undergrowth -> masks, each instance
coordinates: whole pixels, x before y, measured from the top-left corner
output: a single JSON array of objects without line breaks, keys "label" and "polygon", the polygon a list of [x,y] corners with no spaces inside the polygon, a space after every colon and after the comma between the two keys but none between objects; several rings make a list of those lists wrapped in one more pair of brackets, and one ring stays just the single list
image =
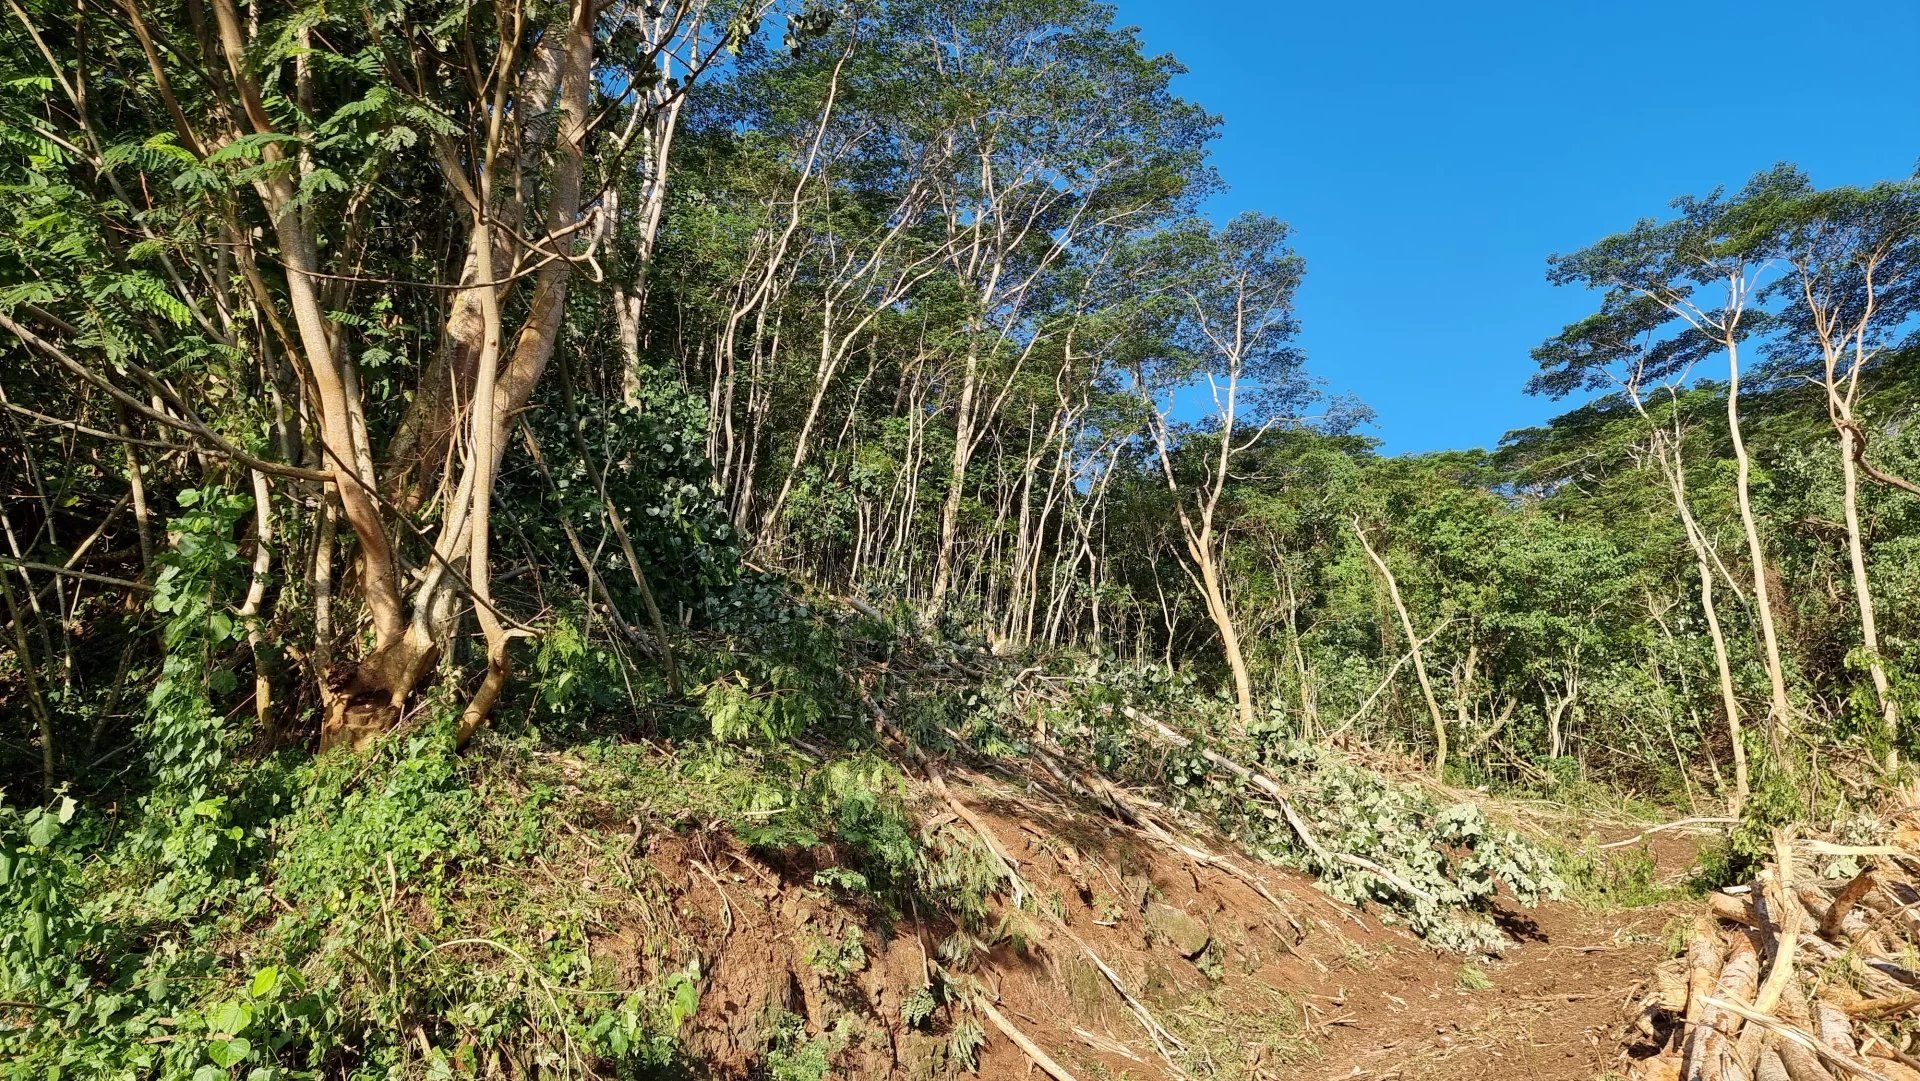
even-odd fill
[{"label": "undergrowth", "polygon": [[[1318,874],[1327,892],[1398,916],[1436,943],[1473,952],[1497,942],[1484,914],[1500,885],[1529,900],[1561,887],[1546,857],[1465,805],[1449,807],[1321,749],[1260,731],[1221,748],[1279,777],[1326,848],[1378,861],[1394,880],[1321,858],[1302,846],[1279,811],[1212,773],[1195,755],[1153,747],[1116,720],[1115,706],[1135,703],[1198,730],[1220,730],[1217,706],[1185,685],[1127,670],[1094,672],[1040,719],[1019,713],[1007,682],[981,676],[971,650],[808,609],[747,579],[744,596],[679,645],[687,694],[676,699],[641,672],[647,706],[619,705],[606,681],[620,663],[563,615],[532,658],[537,676],[471,749],[456,751],[454,692],[421,703],[420,718],[361,753],[274,750],[251,729],[236,673],[246,648],[230,614],[242,578],[230,537],[247,501],[213,489],[188,502],[155,595],[169,653],[145,711],[151,752],[125,793],[60,794],[42,806],[0,806],[0,1078],[319,1079],[516,1074],[634,1078],[677,1075],[694,1066],[687,1038],[703,1010],[704,952],[675,913],[676,890],[641,853],[659,838],[737,846],[870,927],[935,926],[929,983],[904,998],[901,1021],[936,1038],[940,1069],[974,1069],[985,1034],[967,1005],[987,987],[973,975],[988,954],[1028,951],[1047,917],[1044,896],[1015,909],[1001,867],[967,828],[915,806],[919,770],[879,739],[855,682],[869,678],[897,726],[929,751],[989,763],[1018,755],[1041,736],[1116,780],[1157,792],[1178,811],[1213,822],[1256,854]],[[843,1024],[816,1031],[770,1017],[760,1052],[771,1077],[821,1078],[858,1034]],[[822,928],[803,959],[823,980],[844,982],[868,965],[859,927]],[[1283,1002],[1254,1030],[1206,1055],[1224,1062],[1250,1041],[1276,1050],[1291,1045]],[[604,944],[617,930],[639,944],[637,955],[609,956]]]}]

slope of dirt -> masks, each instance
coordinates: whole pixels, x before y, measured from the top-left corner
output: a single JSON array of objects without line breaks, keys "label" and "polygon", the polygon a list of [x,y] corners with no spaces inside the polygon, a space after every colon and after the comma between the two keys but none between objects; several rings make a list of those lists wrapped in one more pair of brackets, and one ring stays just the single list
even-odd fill
[{"label": "slope of dirt", "polygon": [[[703,988],[689,1043],[714,1078],[762,1077],[769,1049],[825,1038],[835,1076],[870,1078],[1024,1078],[1050,1072],[1033,1051],[1074,1081],[1127,1078],[1533,1078],[1589,1081],[1617,1068],[1623,1007],[1659,958],[1665,909],[1599,913],[1567,902],[1511,914],[1518,945],[1478,976],[1402,932],[1323,896],[1304,877],[1257,863],[1205,838],[1153,836],[1066,800],[971,775],[951,778],[952,805],[925,795],[924,822],[964,837],[983,826],[1037,899],[994,947],[955,961],[940,948],[953,928],[884,916],[816,882],[821,863],[771,864],[723,832],[640,842],[659,888],[646,904],[614,917],[593,952],[642,979],[697,964]],[[972,987],[978,1009],[947,1002],[927,1013],[922,996],[942,967]]]},{"label": "slope of dirt", "polygon": [[1298,1076],[1307,1078],[1428,1079],[1534,1078],[1543,1081],[1587,1081],[1625,1070],[1618,1039],[1625,1015],[1651,967],[1664,957],[1662,929],[1681,907],[1598,913],[1570,903],[1553,903],[1516,922],[1522,940],[1500,960],[1471,968],[1425,953],[1390,956],[1329,996],[1315,994],[1312,1000],[1330,1015],[1322,1024],[1342,1026],[1323,1041],[1321,1057]]},{"label": "slope of dirt", "polygon": [[[1307,879],[1212,848],[1187,857],[1110,821],[1002,788],[955,783],[952,790],[987,829],[1037,896],[1040,914],[964,967],[942,957],[939,942],[953,929],[899,920],[890,924],[812,884],[815,867],[769,865],[725,835],[661,838],[646,853],[664,889],[662,901],[682,939],[677,950],[658,951],[660,922],[615,931],[597,943],[594,952],[636,970],[636,977],[685,968],[691,952],[705,977],[689,1043],[715,1077],[746,1078],[756,1073],[783,1016],[804,1019],[808,1032],[840,1031],[832,1077],[966,1077],[961,1029],[975,1015],[946,1006],[921,1023],[910,1023],[902,1008],[942,965],[966,973],[1006,1023],[1076,1078],[1176,1078],[1197,1069],[1214,1076],[1251,1078],[1312,1055],[1297,988],[1325,978],[1353,959],[1419,948],[1318,893]],[[979,1078],[1026,1077],[1035,1061],[1004,1032],[986,1024],[977,1056]]]}]

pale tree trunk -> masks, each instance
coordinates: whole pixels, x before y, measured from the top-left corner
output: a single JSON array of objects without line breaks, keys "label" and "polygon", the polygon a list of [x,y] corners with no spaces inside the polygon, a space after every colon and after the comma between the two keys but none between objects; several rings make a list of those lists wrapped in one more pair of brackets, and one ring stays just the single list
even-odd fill
[{"label": "pale tree trunk", "polygon": [[1431,720],[1435,743],[1433,770],[1436,776],[1443,776],[1449,751],[1449,740],[1444,716],[1439,706],[1426,670],[1421,643],[1390,567],[1382,556],[1370,543],[1358,517],[1352,519],[1354,530],[1366,555],[1383,577],[1403,631],[1407,636],[1412,664]]},{"label": "pale tree trunk", "polygon": [[249,470],[254,500],[255,531],[253,556],[248,590],[237,612],[245,631],[254,666],[254,710],[257,723],[264,729],[270,719],[272,697],[270,671],[261,614],[271,568],[273,532],[272,525],[271,490],[265,474],[257,470]]},{"label": "pale tree trunk", "polygon": [[1702,609],[1715,655],[1717,677],[1728,728],[1734,767],[1735,785],[1730,805],[1731,813],[1738,815],[1750,792],[1749,773],[1740,708],[1733,681],[1728,648],[1714,600],[1714,577],[1708,549],[1709,542],[1691,513],[1685,489],[1684,469],[1678,446],[1669,448],[1669,484],[1694,556],[1700,585]]},{"label": "pale tree trunk", "polygon": [[[337,330],[328,319],[315,288],[318,258],[311,232],[294,202],[294,192],[285,170],[277,170],[254,184],[271,218],[285,263],[287,288],[301,353],[314,391],[324,469],[332,474],[343,516],[360,543],[360,595],[373,627],[373,645],[365,660],[349,669],[323,673],[322,697],[328,714],[322,729],[339,728],[346,710],[367,706],[395,714],[418,675],[395,671],[395,657],[406,628],[393,548],[376,496],[377,484],[362,448],[365,426],[350,364],[338,349]],[[245,40],[233,0],[213,0],[222,48],[244,114],[257,134],[275,134],[253,77],[244,64]],[[285,160],[279,143],[268,141],[260,152],[270,166]]]},{"label": "pale tree trunk", "polygon": [[1240,638],[1231,611],[1210,536],[1202,536],[1189,541],[1189,552],[1199,569],[1203,595],[1228,664],[1234,687],[1237,717],[1241,735],[1251,731],[1257,720],[1252,693],[1252,685]]},{"label": "pale tree trunk", "polygon": [[[970,318],[955,421],[955,445],[942,506],[928,621],[936,621],[943,612],[953,585],[953,566],[967,469],[987,426],[1004,405],[1042,337],[1035,333],[1024,342],[1005,376],[988,396],[982,386],[983,351],[996,354],[1001,346],[1014,342],[1032,292],[1046,270],[1062,257],[1080,232],[1089,201],[1081,203],[1058,229],[1044,256],[1029,267],[1010,267],[1009,262],[1040,225],[1046,211],[1066,197],[1064,191],[1046,191],[1041,181],[1045,170],[1026,170],[1005,189],[995,171],[991,147],[980,148],[981,191],[991,193],[984,206],[974,206],[975,221],[962,228],[958,207],[948,207],[948,243],[942,252],[954,256],[954,269],[963,281],[978,282],[974,295],[976,310]],[[1036,187],[1031,204],[1020,209],[1016,193]],[[964,245],[956,237],[969,236]]]},{"label": "pale tree trunk", "polygon": [[1553,758],[1565,757],[1566,745],[1564,722],[1568,710],[1577,702],[1580,683],[1577,650],[1573,659],[1576,666],[1565,672],[1562,693],[1556,694],[1548,706],[1548,722],[1549,756]]},{"label": "pale tree trunk", "polygon": [[[1751,462],[1743,436],[1739,406],[1740,381],[1739,332],[1752,281],[1744,265],[1726,270],[1726,302],[1718,315],[1709,315],[1683,297],[1665,291],[1642,288],[1638,291],[1716,342],[1726,353],[1729,375],[1726,403],[1729,436],[1735,459],[1737,503],[1753,581],[1755,609],[1760,632],[1763,660],[1769,682],[1768,738],[1776,748],[1792,720],[1792,708],[1785,684],[1785,671],[1776,628],[1765,551],[1750,494]],[[1638,405],[1638,373],[1628,387]]]},{"label": "pale tree trunk", "polygon": [[1858,502],[1858,472],[1855,461],[1854,430],[1850,427],[1841,427],[1839,443],[1843,483],[1843,502],[1850,564],[1861,626],[1862,645],[1881,712],[1883,731],[1890,741],[1898,736],[1899,713],[1881,655],[1875,607],[1867,568]]},{"label": "pale tree trunk", "polygon": [[[499,293],[490,286],[480,290],[486,333],[480,359],[470,438],[474,475],[468,564],[469,586],[487,649],[487,675],[462,712],[458,739],[464,743],[488,717],[509,676],[508,633],[491,596],[490,545],[492,495],[509,429],[527,403],[553,355],[564,315],[573,264],[562,257],[546,264],[536,276],[528,313],[508,362],[501,367]],[[559,118],[547,227],[549,238],[565,236],[580,215],[585,145],[588,132],[594,8],[588,0],[575,0],[567,31],[560,77]],[[489,259],[492,248],[490,229],[483,221],[476,230],[483,261]],[[481,280],[490,282],[494,276],[491,266],[482,261]],[[481,188],[481,207],[489,206],[487,190]]]},{"label": "pale tree trunk", "polygon": [[[403,628],[335,683],[322,727],[321,746],[363,745],[396,724],[408,699],[443,652],[460,616],[454,599],[461,588],[472,597],[487,649],[488,672],[462,712],[458,736],[464,742],[487,717],[509,677],[506,647],[511,635],[491,597],[490,564],[492,493],[510,427],[528,401],[551,356],[562,320],[572,263],[563,252],[547,253],[536,274],[527,314],[509,353],[500,314],[501,285],[494,259],[501,239],[493,219],[494,191],[509,86],[497,85],[482,156],[472,179],[448,140],[435,140],[442,172],[467,203],[475,221],[469,250],[474,272],[466,292],[477,305],[481,333],[460,480],[445,505],[442,527]],[[544,224],[553,244],[566,244],[579,213],[592,48],[591,7],[579,0],[564,31],[556,29],[540,46],[557,51],[560,123],[554,135],[552,185]],[[535,63],[527,80],[537,85],[543,64]],[[456,561],[465,562],[466,582],[454,572]]]},{"label": "pale tree trunk", "polygon": [[1290,570],[1285,570],[1288,609],[1287,618],[1290,651],[1296,667],[1300,705],[1302,711],[1301,736],[1306,739],[1313,738],[1318,727],[1318,714],[1311,672],[1302,647],[1301,631],[1298,624],[1299,603]]},{"label": "pale tree trunk", "polygon": [[1221,573],[1219,544],[1214,520],[1226,487],[1233,450],[1239,374],[1237,354],[1229,362],[1225,402],[1220,414],[1218,433],[1220,444],[1211,467],[1208,488],[1202,493],[1197,513],[1190,513],[1172,461],[1171,438],[1164,413],[1154,407],[1150,421],[1163,476],[1175,501],[1188,556],[1183,569],[1201,594],[1210,620],[1214,625],[1234,685],[1238,730],[1242,734],[1252,729],[1256,721],[1251,680]]},{"label": "pale tree trunk", "polygon": [[1867,341],[1879,305],[1875,277],[1886,251],[1879,249],[1868,255],[1864,268],[1865,302],[1856,319],[1843,327],[1840,304],[1826,302],[1809,264],[1800,264],[1802,294],[1822,349],[1823,379],[1830,419],[1836,430],[1843,486],[1843,506],[1850,568],[1861,631],[1862,647],[1880,709],[1883,732],[1889,742],[1888,767],[1897,764],[1897,752],[1891,748],[1899,729],[1899,712],[1882,657],[1859,509],[1859,471],[1864,448],[1856,413],[1861,377],[1872,355]]},{"label": "pale tree trunk", "polygon": [[928,623],[935,623],[944,611],[951,584],[953,558],[966,475],[973,447],[973,421],[978,385],[977,336],[969,333],[969,343],[955,416],[955,443],[950,461],[947,482],[941,505],[933,581],[928,612]]},{"label": "pale tree trunk", "polygon": [[1727,415],[1730,437],[1736,463],[1736,490],[1738,507],[1752,571],[1756,612],[1760,628],[1770,692],[1768,727],[1770,741],[1777,745],[1792,719],[1768,580],[1766,557],[1750,495],[1751,462],[1742,433],[1738,401],[1740,369],[1737,339],[1730,335],[1723,339],[1729,365],[1729,382],[1727,394]]},{"label": "pale tree trunk", "polygon": [[[1676,430],[1670,434],[1655,426],[1650,435],[1650,449],[1656,463],[1661,470],[1695,562],[1700,588],[1702,613],[1707,626],[1715,658],[1717,680],[1730,741],[1735,777],[1728,810],[1738,816],[1749,795],[1750,783],[1741,709],[1735,688],[1728,646],[1714,599],[1716,554],[1710,540],[1692,512],[1687,491],[1684,451],[1676,417]],[[1650,422],[1637,377],[1623,387],[1640,416]]]}]

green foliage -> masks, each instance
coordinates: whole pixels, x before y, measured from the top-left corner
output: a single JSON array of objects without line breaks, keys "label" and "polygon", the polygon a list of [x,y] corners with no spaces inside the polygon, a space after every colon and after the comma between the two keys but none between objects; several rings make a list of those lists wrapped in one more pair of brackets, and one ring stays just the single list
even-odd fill
[{"label": "green foliage", "polygon": [[585,1025],[585,1039],[596,1054],[613,1067],[614,1075],[621,1078],[647,1076],[649,1071],[678,1064],[684,1055],[678,1039],[684,1025],[693,1018],[699,1007],[699,972],[697,964],[686,971],[672,973],[660,988],[625,995],[617,1006],[607,1008]]},{"label": "green foliage", "polygon": [[86,970],[78,963],[93,943],[96,930],[86,919],[80,870],[85,848],[73,838],[76,803],[69,797],[60,797],[56,806],[33,807],[23,811],[0,806],[0,901],[10,915],[0,932],[0,969],[9,988],[42,999],[76,1002],[87,990]]},{"label": "green foliage", "polygon": [[214,487],[184,490],[177,498],[184,511],[169,523],[169,531],[176,539],[155,580],[152,607],[166,618],[161,640],[166,655],[159,680],[147,698],[148,717],[142,733],[159,793],[189,803],[209,796],[232,739],[218,715],[212,698],[234,690],[234,672],[221,666],[222,654],[242,633],[225,600],[234,591],[240,567],[238,547],[232,536],[236,525],[252,508],[252,499]]},{"label": "green foliage", "polygon": [[181,491],[177,499],[184,510],[168,524],[175,543],[161,560],[151,604],[165,620],[160,640],[164,651],[159,678],[147,696],[145,719],[139,731],[153,781],[144,805],[140,840],[146,853],[164,869],[150,893],[190,906],[200,904],[238,872],[244,848],[259,841],[258,833],[235,821],[231,772],[223,768],[244,734],[230,725],[223,702],[237,683],[228,653],[245,635],[226,599],[236,593],[242,564],[233,534],[237,524],[252,510],[252,499],[215,487]]},{"label": "green foliage", "polygon": [[[1105,669],[1103,683],[1081,683],[1070,705],[1050,718],[1049,728],[1089,748],[1090,756],[1108,772],[1161,786],[1174,806],[1207,815],[1256,853],[1306,869],[1331,895],[1357,904],[1378,903],[1434,943],[1464,952],[1497,950],[1504,939],[1487,916],[1502,886],[1525,904],[1560,895],[1565,888],[1549,854],[1511,831],[1495,828],[1475,804],[1439,805],[1422,789],[1355,765],[1325,746],[1268,732],[1240,745],[1203,736],[1232,758],[1262,766],[1286,787],[1294,808],[1316,840],[1319,851],[1305,843],[1283,811],[1200,757],[1199,745],[1177,752],[1146,742],[1118,708],[1136,703],[1160,716],[1220,716],[1220,705],[1195,700],[1182,683],[1155,672]],[[1357,857],[1382,871],[1337,856]]]},{"label": "green foliage", "polygon": [[766,669],[766,682],[760,687],[754,687],[743,673],[737,673],[711,681],[702,691],[702,707],[715,738],[725,741],[755,739],[775,745],[805,730],[819,719],[823,712],[820,703],[800,681],[800,674],[790,666],[775,664]]},{"label": "green foliage", "polygon": [[866,968],[868,961],[859,927],[849,926],[835,939],[817,936],[809,940],[803,952],[803,961],[827,978],[842,980]]},{"label": "green foliage", "polygon": [[[450,719],[441,718],[405,739],[384,740],[370,756],[332,756],[318,761],[272,760],[253,769],[230,803],[257,841],[195,906],[176,905],[154,889],[173,872],[126,855],[142,836],[110,831],[105,817],[65,800],[49,808],[0,811],[0,996],[35,1004],[26,1026],[0,1034],[0,1076],[201,1076],[204,1070],[265,1070],[272,1077],[374,1076],[477,1069],[491,1049],[602,1068],[611,1076],[640,1077],[681,1062],[680,1032],[700,1006],[697,963],[638,986],[611,987],[587,965],[585,912],[532,900],[531,862],[555,854],[549,829],[556,793],[521,751],[504,744],[486,770],[454,754]],[[433,1051],[422,1059],[414,1029],[432,1033]]]},{"label": "green foliage", "polygon": [[[1734,706],[1747,722],[1753,794],[1706,880],[1744,878],[1784,824],[1841,813],[1860,765],[1920,747],[1920,504],[1893,484],[1850,488],[1833,418],[1851,414],[1862,462],[1920,477],[1912,328],[1920,312],[1920,191],[1909,181],[1823,192],[1785,165],[1551,262],[1551,280],[1596,288],[1597,308],[1541,345],[1536,392],[1600,396],[1490,452],[1382,456],[1352,403],[1323,399],[1292,344],[1301,263],[1277,218],[1202,219],[1216,119],[1173,93],[1178,68],[1091,0],[906,0],[854,7],[660,4],[590,26],[586,148],[573,170],[550,80],[555,7],[502,21],[450,0],[250,4],[235,61],[213,80],[174,32],[203,26],[198,5],[153,0],[140,29],[111,6],[20,0],[0,52],[0,312],[10,323],[0,503],[23,608],[0,654],[0,771],[53,775],[0,801],[0,992],[20,1020],[0,1035],[0,1077],[357,1077],[672,1071],[701,1002],[697,955],[656,933],[644,976],[616,981],[590,950],[608,893],[648,901],[632,852],[649,830],[737,841],[867,917],[938,923],[948,965],[1023,946],[1054,897],[1002,919],[1003,871],[965,828],[924,825],[898,751],[876,739],[855,680],[885,700],[893,726],[926,753],[1016,757],[1040,747],[1022,680],[980,676],[979,643],[1062,691],[1043,738],[1449,948],[1490,949],[1495,891],[1636,905],[1661,896],[1649,863],[1549,857],[1469,806],[1383,775],[1328,743],[1420,758],[1441,725],[1455,747],[1445,779],[1581,805],[1630,798],[1695,809],[1730,793],[1733,741],[1708,619],[1722,625]],[[461,326],[476,237],[463,169],[496,161],[502,360],[537,381],[514,405],[488,519],[493,600],[521,642],[490,734],[456,754],[453,720],[479,669],[460,522],[475,341]],[[316,716],[374,649],[371,558],[384,534],[405,592],[448,570],[462,588],[416,599],[436,655],[397,729],[364,754],[306,755]],[[1793,719],[1771,740],[1742,510],[1751,501],[1785,643]],[[783,1021],[765,1053],[774,1078],[824,1078],[849,1036]],[[1152,402],[1230,367],[1238,416],[1153,427]],[[1857,319],[1858,395],[1826,396],[1818,298]],[[346,510],[327,422],[344,420],[378,498],[372,527]],[[1204,745],[1277,776],[1304,828],[1202,758]],[[866,964],[859,930],[835,928],[807,956],[836,980]],[[1857,516],[1882,640],[1869,655],[1846,537]],[[1137,704],[1195,737],[1180,753],[1146,743],[1114,711]],[[1743,398],[1696,377],[1732,337],[1745,347]],[[901,1018],[919,1027],[972,994],[940,982],[908,997]],[[974,1066],[985,1032],[957,1008],[945,1064]],[[270,538],[249,534],[251,471],[276,485]],[[1742,490],[1725,417],[1743,407],[1754,477]],[[1247,726],[1225,700],[1241,659],[1261,708]],[[560,856],[621,891],[551,887]],[[1182,494],[1219,479],[1202,535]],[[699,85],[660,58],[720,55]],[[1392,588],[1356,543],[1360,527],[1379,545]],[[1237,627],[1246,657],[1225,657],[1220,622]],[[1246,1033],[1281,1040],[1278,1006]],[[912,652],[916,686],[881,672]],[[1194,562],[1226,580],[1204,601]]]},{"label": "green foliage", "polygon": [[910,1028],[919,1028],[927,1022],[938,1008],[940,1004],[933,985],[920,985],[903,998],[900,1008],[900,1014],[903,1022]]},{"label": "green foliage", "polygon": [[830,1077],[834,1058],[846,1044],[852,1032],[850,1018],[842,1018],[831,1031],[808,1036],[804,1019],[788,1014],[774,1027],[766,1057],[766,1075],[770,1081],[826,1081]]},{"label": "green foliage", "polygon": [[1652,854],[1643,848],[1606,853],[1590,848],[1584,852],[1563,854],[1557,865],[1559,872],[1568,885],[1568,892],[1586,903],[1613,908],[1642,908],[1669,902],[1684,892],[1684,887],[1666,886],[1657,882],[1657,867]]},{"label": "green foliage", "polygon": [[1384,866],[1406,885],[1337,861],[1330,863],[1309,853],[1295,857],[1316,874],[1331,895],[1356,902],[1381,901],[1402,913],[1415,931],[1442,945],[1463,951],[1497,950],[1503,939],[1489,921],[1472,914],[1489,912],[1502,885],[1527,905],[1565,890],[1549,854],[1510,831],[1494,828],[1475,804],[1436,805],[1422,790],[1347,764],[1315,744],[1289,743],[1272,747],[1267,761],[1298,793],[1295,805],[1329,850],[1359,855]]}]

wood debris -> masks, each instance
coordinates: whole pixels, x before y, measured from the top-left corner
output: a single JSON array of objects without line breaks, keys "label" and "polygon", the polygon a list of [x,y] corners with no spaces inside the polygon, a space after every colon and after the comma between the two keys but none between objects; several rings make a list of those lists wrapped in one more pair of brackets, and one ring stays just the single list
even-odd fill
[{"label": "wood debris", "polygon": [[1850,845],[1778,832],[1772,857],[1747,885],[1714,892],[1693,930],[1685,954],[1660,966],[1636,1007],[1635,1026],[1654,1053],[1640,1060],[1632,1076],[1643,1081],[1920,1081],[1920,1062],[1908,1044],[1920,1027],[1920,785],[1897,792],[1874,845]]}]

